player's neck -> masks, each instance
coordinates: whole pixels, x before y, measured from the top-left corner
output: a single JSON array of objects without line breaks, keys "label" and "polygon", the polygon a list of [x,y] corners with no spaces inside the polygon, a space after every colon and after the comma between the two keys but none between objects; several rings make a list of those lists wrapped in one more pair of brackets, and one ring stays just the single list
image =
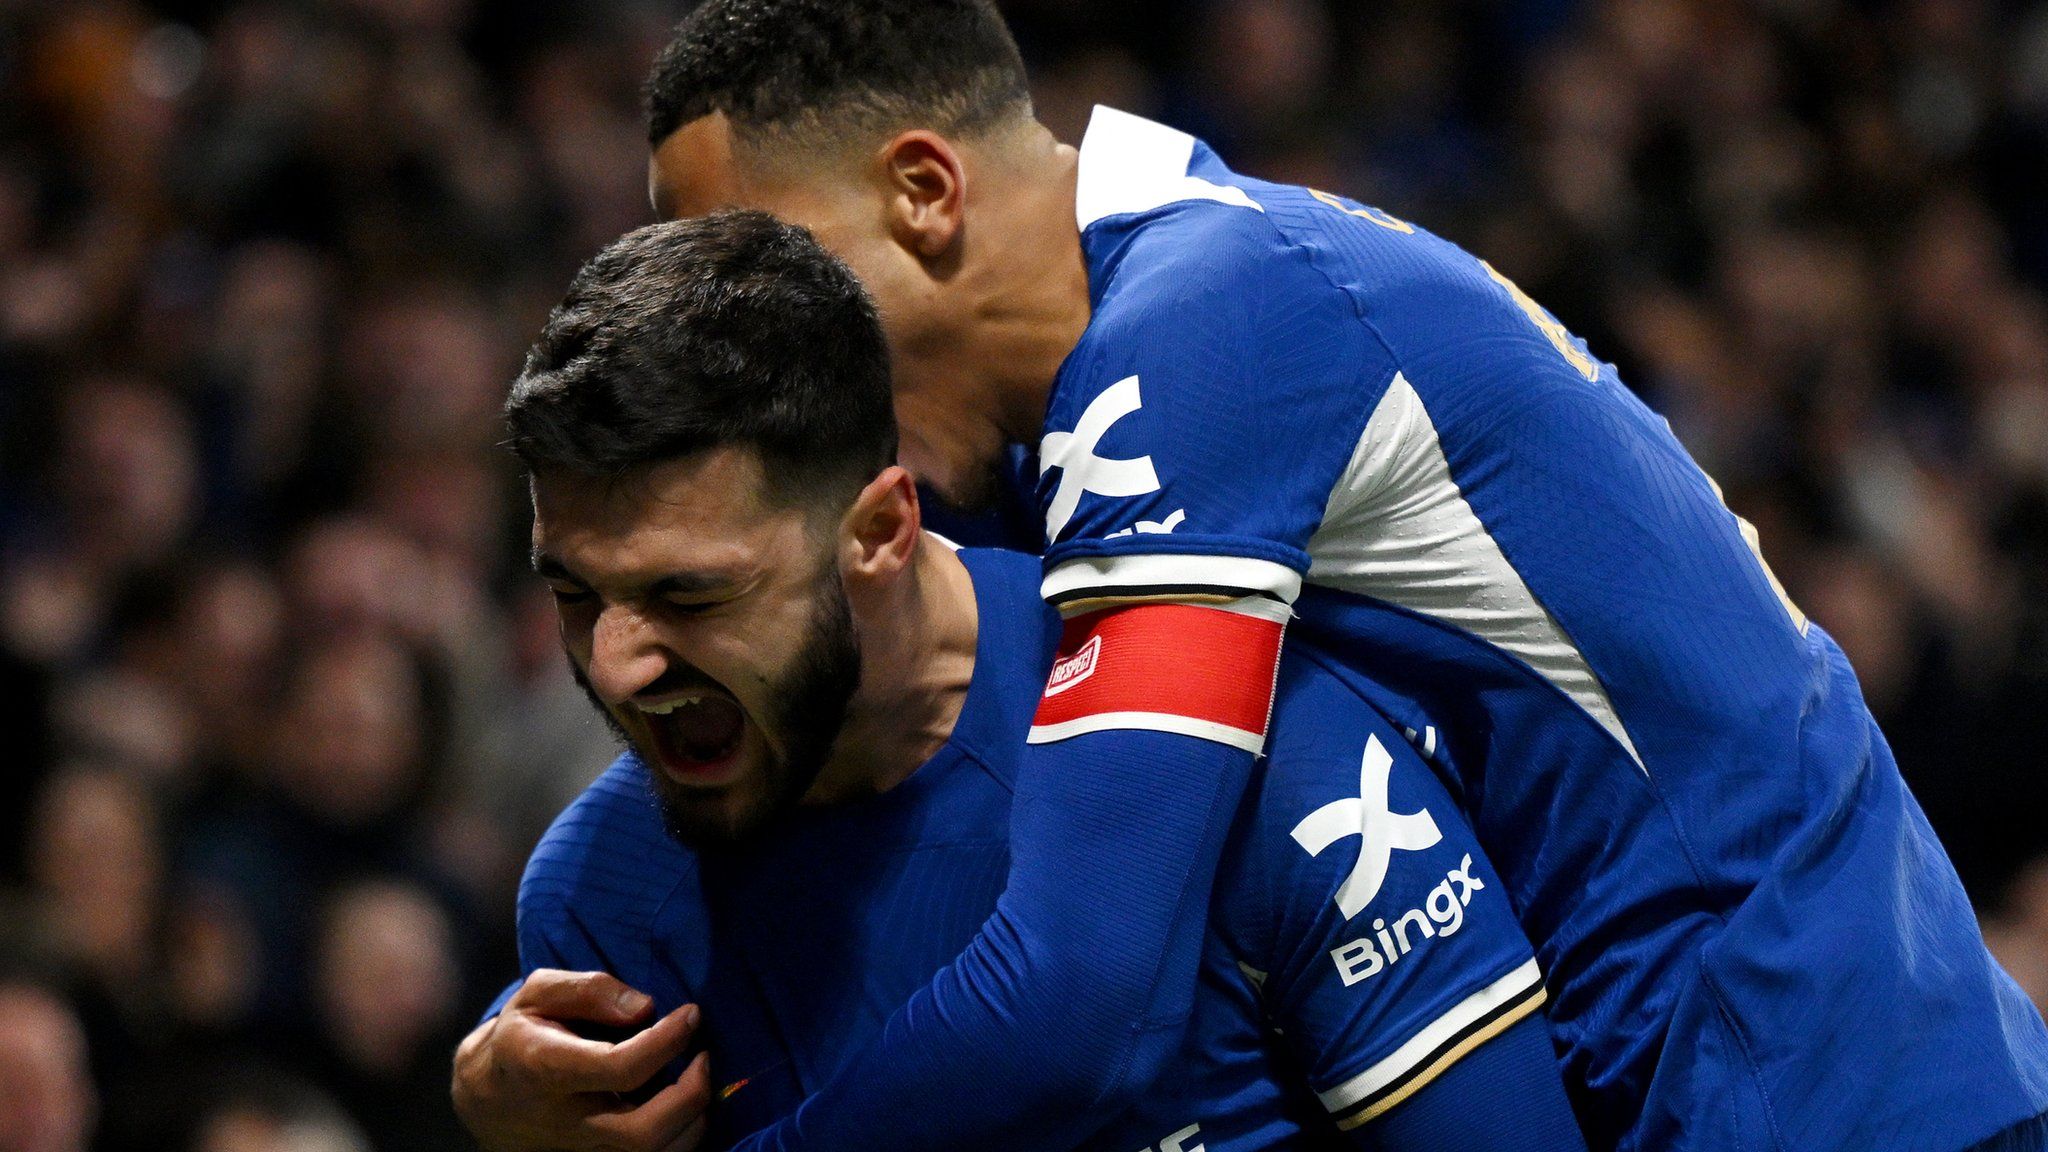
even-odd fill
[{"label": "player's neck", "polygon": [[1009,439],[1032,445],[1038,442],[1054,378],[1085,330],[1092,315],[1087,269],[1076,222],[1077,153],[1035,123],[1027,137],[1008,148],[983,181],[985,199],[994,203],[982,217],[1006,222],[1001,234],[991,239],[991,254],[979,267],[974,324],[978,366],[988,386],[981,400]]},{"label": "player's neck", "polygon": [[807,804],[839,803],[888,791],[909,777],[952,737],[973,675],[979,620],[971,576],[952,549],[926,533],[910,568],[896,589],[890,618],[862,631],[862,679],[828,763],[805,798]]}]

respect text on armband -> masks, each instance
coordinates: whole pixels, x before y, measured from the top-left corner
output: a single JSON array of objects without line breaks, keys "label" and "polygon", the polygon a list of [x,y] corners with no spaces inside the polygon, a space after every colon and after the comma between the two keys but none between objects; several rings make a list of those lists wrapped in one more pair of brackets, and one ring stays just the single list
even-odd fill
[{"label": "respect text on armband", "polygon": [[1374,918],[1370,933],[1329,951],[1344,986],[1351,986],[1377,975],[1432,939],[1454,935],[1462,928],[1472,893],[1485,887],[1483,881],[1471,874],[1473,859],[1468,853],[1427,896],[1421,907],[1410,909],[1392,920]]}]

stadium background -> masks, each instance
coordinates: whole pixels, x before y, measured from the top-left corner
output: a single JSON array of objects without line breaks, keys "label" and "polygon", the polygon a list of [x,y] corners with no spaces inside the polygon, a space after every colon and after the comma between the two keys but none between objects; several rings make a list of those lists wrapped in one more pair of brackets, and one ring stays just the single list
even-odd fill
[{"label": "stadium background", "polygon": [[[511,970],[511,897],[523,854],[554,810],[610,757],[609,740],[565,675],[544,590],[521,571],[526,507],[492,415],[527,341],[581,257],[647,217],[636,87],[678,9],[668,3],[432,0],[0,1],[0,962],[0,1152],[136,1149],[206,1152],[403,1152],[466,1147],[444,1101],[448,1051]],[[1356,194],[1482,252],[1622,369],[1730,492],[1796,597],[1850,652],[1910,780],[1954,854],[2001,956],[2040,1000],[2048,987],[2048,736],[2048,7],[1981,0],[1462,0],[1418,2],[1014,0],[1043,119],[1072,141],[1095,99],[1159,116],[1209,137],[1239,169]]]}]

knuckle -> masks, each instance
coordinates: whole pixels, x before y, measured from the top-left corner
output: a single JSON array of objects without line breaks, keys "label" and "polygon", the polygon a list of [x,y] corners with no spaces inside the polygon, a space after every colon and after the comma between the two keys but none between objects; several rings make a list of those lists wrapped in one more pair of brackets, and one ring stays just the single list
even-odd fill
[{"label": "knuckle", "polygon": [[522,1029],[504,1041],[501,1063],[507,1075],[523,1081],[531,1079],[546,1062],[545,1044],[537,1030]]},{"label": "knuckle", "polygon": [[525,1004],[545,993],[556,984],[562,974],[559,970],[542,968],[535,970],[527,975],[514,995],[514,1003]]}]

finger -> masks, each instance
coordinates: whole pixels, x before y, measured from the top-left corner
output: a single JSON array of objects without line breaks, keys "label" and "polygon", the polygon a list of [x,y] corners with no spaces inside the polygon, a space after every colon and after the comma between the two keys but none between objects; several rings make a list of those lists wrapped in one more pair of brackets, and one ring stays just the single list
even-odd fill
[{"label": "finger", "polygon": [[581,1093],[609,1093],[629,1091],[645,1081],[628,1082],[614,1057],[615,1044],[583,1038],[550,1021],[516,1012],[503,1018],[493,1045],[497,1061],[524,1093],[553,1096]]},{"label": "finger", "polygon": [[613,1045],[608,1060],[625,1086],[608,1089],[615,1091],[628,1091],[644,1085],[663,1068],[686,1051],[695,1032],[700,1016],[696,1005],[685,1005],[634,1035]]},{"label": "finger", "polygon": [[506,1007],[550,1019],[586,1021],[616,1026],[628,1026],[644,1018],[654,1008],[652,999],[608,973],[599,971],[573,972],[541,968],[530,975]]},{"label": "finger", "polygon": [[612,1043],[584,1038],[541,1018],[517,1012],[501,1020],[505,1035],[498,1040],[508,1070],[535,1091],[551,1093],[620,1093],[632,1091],[647,1083],[662,1067],[685,1052],[699,1016],[696,1006],[687,1005],[624,1041]]},{"label": "finger", "polygon": [[682,1146],[691,1136],[691,1128],[697,1128],[696,1138],[702,1138],[701,1124],[709,1106],[711,1094],[708,1053],[699,1053],[676,1082],[637,1107],[592,1117],[589,1123],[591,1130],[608,1142],[635,1151],[656,1152]]}]

